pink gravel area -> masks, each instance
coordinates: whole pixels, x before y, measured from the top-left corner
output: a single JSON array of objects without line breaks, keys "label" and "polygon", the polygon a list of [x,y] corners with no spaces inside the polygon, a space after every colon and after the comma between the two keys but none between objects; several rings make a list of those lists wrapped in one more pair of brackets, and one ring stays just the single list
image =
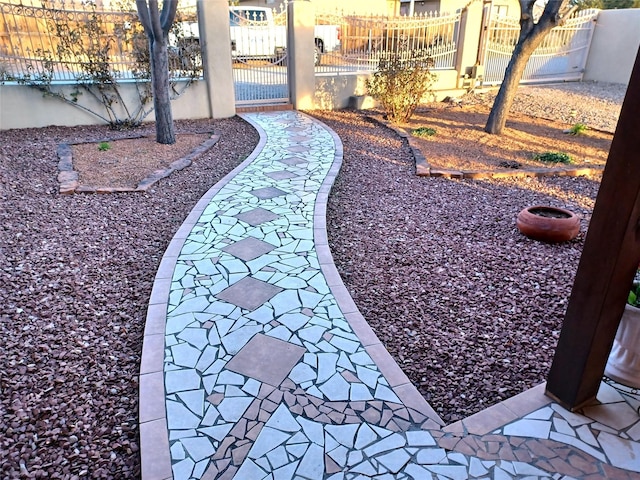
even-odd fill
[{"label": "pink gravel area", "polygon": [[[338,133],[344,143],[344,162],[328,203],[328,238],[337,268],[359,309],[393,357],[445,422],[454,422],[545,381],[554,352],[599,183],[599,177],[559,177],[488,180],[453,180],[415,176],[412,157],[406,144],[390,130],[356,113],[313,113]],[[521,209],[536,204],[558,206],[576,213],[582,218],[581,232],[575,240],[560,244],[548,244],[528,239],[518,231],[514,220]]]},{"label": "pink gravel area", "polygon": [[[58,195],[56,145],[61,142],[117,138],[119,134],[104,127],[50,128],[0,131],[0,382],[0,478],[95,479],[121,479],[140,478],[138,419],[138,376],[145,317],[153,280],[166,247],[188,213],[204,193],[251,152],[259,136],[244,120],[236,119],[198,122],[177,122],[178,132],[212,130],[222,136],[218,143],[189,167],[157,183],[149,192],[105,195]],[[153,134],[152,124],[137,132]]]}]

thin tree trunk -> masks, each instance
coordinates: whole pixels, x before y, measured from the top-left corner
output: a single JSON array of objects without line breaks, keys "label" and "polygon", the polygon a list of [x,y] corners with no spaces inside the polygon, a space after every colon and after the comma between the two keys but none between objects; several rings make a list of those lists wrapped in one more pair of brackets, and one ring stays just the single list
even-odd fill
[{"label": "thin tree trunk", "polygon": [[170,91],[167,44],[165,39],[164,41],[152,41],[150,46],[151,56],[151,69],[153,94],[156,125],[156,142],[163,144],[174,144],[176,141],[170,101]]},{"label": "thin tree trunk", "polygon": [[529,59],[531,55],[537,46],[527,39],[516,44],[513,54],[505,71],[505,75],[497,95],[495,99],[484,130],[488,133],[495,134],[501,134],[505,126],[509,111],[517,92],[517,89]]},{"label": "thin tree trunk", "polygon": [[509,111],[517,92],[518,87],[528,61],[532,54],[548,33],[564,18],[571,14],[574,10],[569,10],[563,17],[559,15],[560,10],[566,5],[568,0],[548,0],[542,15],[536,24],[533,19],[533,13],[534,0],[520,0],[521,14],[520,24],[521,29],[518,41],[505,72],[504,78],[491,110],[484,130],[488,133],[495,134],[501,134],[505,126]]},{"label": "thin tree trunk", "polygon": [[176,15],[177,5],[177,0],[163,0],[161,13],[159,9],[158,0],[136,0],[137,10],[149,42],[151,70],[151,80],[156,122],[156,142],[163,144],[174,144],[176,140],[170,101],[170,92],[168,54],[168,33]]}]

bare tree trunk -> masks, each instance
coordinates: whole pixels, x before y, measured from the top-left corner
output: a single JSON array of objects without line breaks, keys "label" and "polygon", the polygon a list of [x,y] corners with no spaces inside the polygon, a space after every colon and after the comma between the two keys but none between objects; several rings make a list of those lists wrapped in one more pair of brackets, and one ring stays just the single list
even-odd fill
[{"label": "bare tree trunk", "polygon": [[170,100],[170,89],[168,59],[167,42],[152,41],[150,46],[151,60],[151,79],[154,104],[156,127],[156,142],[163,144],[174,144],[176,140]]},{"label": "bare tree trunk", "polygon": [[158,0],[136,0],[137,11],[149,42],[151,70],[151,78],[156,124],[156,142],[163,144],[174,144],[176,140],[170,101],[170,92],[168,54],[168,32],[175,18],[177,7],[177,0],[164,0],[161,13],[159,9]]},{"label": "bare tree trunk", "polygon": [[520,23],[521,29],[517,43],[505,72],[505,76],[495,99],[484,130],[488,133],[495,134],[501,134],[505,126],[509,111],[517,92],[518,87],[528,61],[530,57],[549,31],[570,15],[576,9],[570,9],[562,16],[559,11],[568,4],[568,0],[548,0],[542,15],[537,23],[534,23],[533,14],[533,7],[536,0],[520,0],[521,14]]},{"label": "bare tree trunk", "polygon": [[[533,42],[526,37],[524,41],[519,41],[514,50],[513,54],[505,71],[505,76],[495,99],[484,130],[488,133],[495,134],[501,134],[505,126],[509,111],[517,92],[517,89],[529,59],[531,55],[541,41]],[[542,40],[543,36],[539,39]]]}]

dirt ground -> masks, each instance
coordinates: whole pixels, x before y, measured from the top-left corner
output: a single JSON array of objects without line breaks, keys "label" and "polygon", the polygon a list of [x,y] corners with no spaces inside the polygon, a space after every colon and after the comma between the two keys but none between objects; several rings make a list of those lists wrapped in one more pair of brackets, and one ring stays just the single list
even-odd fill
[{"label": "dirt ground", "polygon": [[[517,113],[511,113],[505,130],[502,135],[490,135],[483,130],[489,111],[485,105],[465,105],[461,106],[445,103],[435,103],[418,110],[410,122],[400,126],[408,131],[422,127],[435,129],[435,135],[426,138],[414,137],[431,167],[435,168],[468,171],[505,171],[530,167],[541,168],[559,166],[535,160],[534,155],[547,152],[563,152],[569,154],[574,160],[573,166],[604,166],[613,135],[590,128],[578,135],[563,133],[573,125],[531,117]],[[182,134],[177,136],[177,145],[170,146],[157,144],[153,136],[133,139],[109,141],[109,150],[99,150],[99,142],[72,145],[74,169],[79,172],[80,185],[107,187],[134,187],[151,172],[165,168],[173,161],[187,154],[209,137],[204,134]]]},{"label": "dirt ground", "polygon": [[80,185],[88,186],[121,188],[119,187],[135,188],[139,182],[156,170],[167,168],[172,162],[190,153],[210,136],[206,134],[178,134],[174,145],[165,145],[157,143],[154,136],[147,136],[139,138],[113,140],[102,142],[80,143],[72,146],[73,164],[74,170],[78,172]]},{"label": "dirt ground", "polygon": [[574,160],[573,165],[583,167],[604,166],[612,139],[612,134],[590,129],[578,135],[563,133],[573,125],[541,119],[515,113],[509,115],[506,128],[501,135],[493,135],[483,131],[490,110],[485,105],[464,105],[460,106],[447,103],[435,103],[419,109],[408,124],[401,126],[409,132],[422,127],[435,129],[435,135],[426,138],[414,137],[431,167],[435,168],[459,170],[498,171],[531,167],[554,167],[559,166],[535,160],[534,156],[547,152],[563,152],[569,154]]}]

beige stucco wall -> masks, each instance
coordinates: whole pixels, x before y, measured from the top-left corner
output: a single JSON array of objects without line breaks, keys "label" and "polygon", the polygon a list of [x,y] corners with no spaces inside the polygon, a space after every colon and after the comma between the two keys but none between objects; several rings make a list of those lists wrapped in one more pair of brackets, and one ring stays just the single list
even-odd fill
[{"label": "beige stucco wall", "polygon": [[[368,74],[360,74],[356,75],[324,76],[317,76],[315,80],[315,86],[314,109],[331,110],[346,108],[350,106],[350,98],[353,96],[365,96],[367,93],[366,82],[370,75]],[[463,94],[464,90],[456,89],[456,85],[458,76],[456,70],[444,70],[435,72],[437,76],[433,88],[433,94],[431,100],[439,101],[448,96],[455,96]],[[373,106],[370,101],[369,104],[368,108]]]},{"label": "beige stucco wall", "polygon": [[627,84],[629,80],[634,62],[640,45],[640,9],[628,9],[624,10],[604,10],[599,13],[589,54],[585,69],[584,79],[587,80]]},{"label": "beige stucco wall", "polygon": [[[67,104],[55,97],[45,96],[37,90],[31,87],[16,85],[0,85],[0,130],[20,128],[43,127],[52,125],[63,126],[91,125],[105,123],[95,116],[75,106]],[[172,102],[172,111],[174,119],[210,118],[210,113],[206,83],[198,82],[189,87],[182,96]],[[137,105],[135,87],[130,83],[122,85],[121,92],[128,105]],[[100,105],[94,101],[89,100],[89,96],[85,96],[79,100],[94,109],[99,109]],[[153,111],[144,121],[154,121]]]}]

